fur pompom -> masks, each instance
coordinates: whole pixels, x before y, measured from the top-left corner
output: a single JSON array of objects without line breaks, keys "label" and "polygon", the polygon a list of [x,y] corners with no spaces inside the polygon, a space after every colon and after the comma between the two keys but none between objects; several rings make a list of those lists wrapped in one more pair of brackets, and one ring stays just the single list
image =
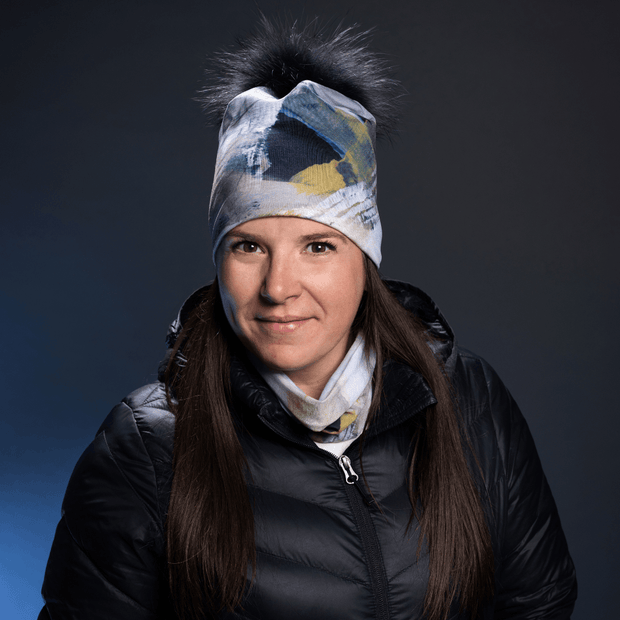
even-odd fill
[{"label": "fur pompom", "polygon": [[389,77],[390,69],[379,55],[368,49],[369,32],[358,32],[355,27],[344,28],[340,27],[328,33],[314,21],[301,29],[294,23],[290,25],[273,23],[262,16],[256,33],[239,42],[237,50],[220,52],[211,57],[206,73],[206,85],[200,90],[197,98],[211,123],[217,124],[221,122],[227,105],[234,97],[247,90],[260,86],[268,87],[278,99],[285,96],[301,81],[310,80],[337,91],[361,104],[376,118],[378,137],[389,135],[396,129],[400,96],[403,91],[399,82]]}]

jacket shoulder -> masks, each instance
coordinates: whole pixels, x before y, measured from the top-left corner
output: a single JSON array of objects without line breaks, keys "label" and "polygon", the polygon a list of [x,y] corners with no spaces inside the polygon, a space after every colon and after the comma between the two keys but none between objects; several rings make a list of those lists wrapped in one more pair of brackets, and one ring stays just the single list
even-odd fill
[{"label": "jacket shoulder", "polygon": [[538,459],[535,446],[526,421],[512,395],[495,370],[484,358],[466,349],[458,347],[453,382],[458,400],[458,408],[469,438],[480,462],[487,471],[485,476],[487,483],[518,476],[518,464],[532,457]]},{"label": "jacket shoulder", "polygon": [[503,447],[511,443],[510,431],[520,431],[526,423],[511,394],[493,367],[482,357],[464,348],[456,347],[457,351],[453,382],[459,401],[459,409],[466,427],[474,429],[484,427],[485,432],[489,431],[488,425],[492,426],[503,459],[508,456],[503,452]]},{"label": "jacket shoulder", "polygon": [[454,379],[460,409],[471,445],[477,457],[472,470],[482,473],[484,494],[489,503],[489,516],[494,543],[497,593],[495,603],[496,613],[505,618],[570,618],[577,592],[575,574],[551,491],[546,480],[535,445],[526,421],[510,393],[491,365],[480,357],[464,349],[459,348]]},{"label": "jacket shoulder", "polygon": [[490,393],[499,389],[505,389],[503,384],[497,373],[491,365],[482,357],[460,346],[455,346],[456,355],[455,374],[456,381],[462,381],[465,377],[470,386]]},{"label": "jacket shoulder", "polygon": [[[174,416],[169,409],[164,384],[157,382],[139,388],[124,398],[110,413],[100,427],[97,434],[105,433],[109,444],[121,453],[128,450],[133,455],[137,454],[133,447],[139,447],[145,451],[152,463],[163,462],[171,462],[174,431]],[[127,445],[135,442],[137,446]]]},{"label": "jacket shoulder", "polygon": [[138,619],[152,619],[166,599],[165,522],[171,476],[172,437],[174,430],[174,417],[167,409],[164,389],[159,383],[137,389],[112,410],[99,429],[95,438],[81,456],[72,474],[63,503],[62,514],[48,563],[42,592],[46,602],[46,611],[54,618],[76,618],[86,616],[98,619],[132,617]]},{"label": "jacket shoulder", "polygon": [[[140,504],[144,510],[150,514],[152,522],[159,527],[163,522],[158,500],[157,464],[171,462],[174,427],[174,417],[167,407],[164,388],[161,384],[155,383],[144,386],[133,392],[112,409],[98,430],[95,438],[81,456],[72,475],[63,504],[64,512],[76,505],[89,505],[83,499],[93,494],[109,494],[110,498],[116,497],[117,502],[122,499],[117,494],[122,491]],[[78,491],[73,487],[83,484],[87,487]]]}]

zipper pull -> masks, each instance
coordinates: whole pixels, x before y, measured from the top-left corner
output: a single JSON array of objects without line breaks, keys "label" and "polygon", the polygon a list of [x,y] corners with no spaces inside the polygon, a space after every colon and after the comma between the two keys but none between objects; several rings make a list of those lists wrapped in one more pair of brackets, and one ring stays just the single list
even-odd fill
[{"label": "zipper pull", "polygon": [[356,483],[359,479],[359,477],[353,469],[349,457],[345,455],[341,455],[338,460],[340,467],[344,473],[346,483],[352,485]]},{"label": "zipper pull", "polygon": [[348,456],[344,455],[339,457],[338,462],[340,467],[344,473],[345,477],[345,482],[350,485],[354,485],[360,493],[367,506],[371,506],[376,503],[372,496],[368,492],[363,483],[359,482],[359,477],[352,467],[351,461]]}]

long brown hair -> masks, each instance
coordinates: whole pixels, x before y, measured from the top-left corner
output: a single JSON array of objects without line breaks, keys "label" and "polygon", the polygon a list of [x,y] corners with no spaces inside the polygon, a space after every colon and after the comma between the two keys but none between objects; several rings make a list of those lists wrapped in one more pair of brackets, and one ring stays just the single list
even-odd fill
[{"label": "long brown hair", "polygon": [[[216,280],[183,326],[165,375],[170,404],[176,417],[173,463],[174,476],[167,520],[167,539],[170,585],[177,612],[181,618],[197,618],[226,607],[231,610],[241,604],[247,585],[247,567],[257,568],[253,516],[244,475],[247,465],[230,410],[230,350],[236,340],[223,313]],[[410,526],[417,520],[420,531],[420,547],[425,542],[429,550],[429,580],[423,609],[428,620],[446,620],[452,602],[458,598],[461,607],[475,617],[482,602],[493,594],[493,555],[490,536],[477,488],[467,465],[466,450],[470,449],[444,368],[431,349],[425,326],[411,313],[402,307],[381,279],[374,264],[366,258],[366,292],[352,329],[360,331],[377,356],[369,425],[381,401],[384,361],[391,358],[409,365],[426,379],[438,402],[427,409],[423,424],[415,435],[408,477],[408,491],[412,507]]]}]

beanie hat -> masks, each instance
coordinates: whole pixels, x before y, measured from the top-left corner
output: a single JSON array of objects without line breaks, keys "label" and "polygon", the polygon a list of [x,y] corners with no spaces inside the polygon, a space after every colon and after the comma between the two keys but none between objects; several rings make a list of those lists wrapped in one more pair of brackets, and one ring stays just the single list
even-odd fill
[{"label": "beanie hat", "polygon": [[375,136],[387,135],[396,127],[401,86],[391,78],[385,62],[367,47],[368,33],[340,27],[329,33],[315,20],[305,27],[273,23],[263,16],[255,33],[240,41],[236,49],[219,53],[212,58],[206,71],[207,81],[198,98],[211,121],[221,123],[216,167],[209,209],[209,224],[215,260],[218,247],[226,234],[239,224],[259,217],[290,216],[306,218],[331,226],[355,242],[378,266],[381,260],[381,226],[377,210]]},{"label": "beanie hat", "polygon": [[332,227],[345,235],[360,247],[378,267],[381,260],[381,227],[376,202],[375,119],[362,105],[334,90],[306,79],[279,100],[267,87],[256,87],[238,95],[228,104],[220,130],[218,154],[209,210],[209,225],[215,259],[218,246],[228,232],[243,222],[262,217],[285,216],[310,219]]}]

